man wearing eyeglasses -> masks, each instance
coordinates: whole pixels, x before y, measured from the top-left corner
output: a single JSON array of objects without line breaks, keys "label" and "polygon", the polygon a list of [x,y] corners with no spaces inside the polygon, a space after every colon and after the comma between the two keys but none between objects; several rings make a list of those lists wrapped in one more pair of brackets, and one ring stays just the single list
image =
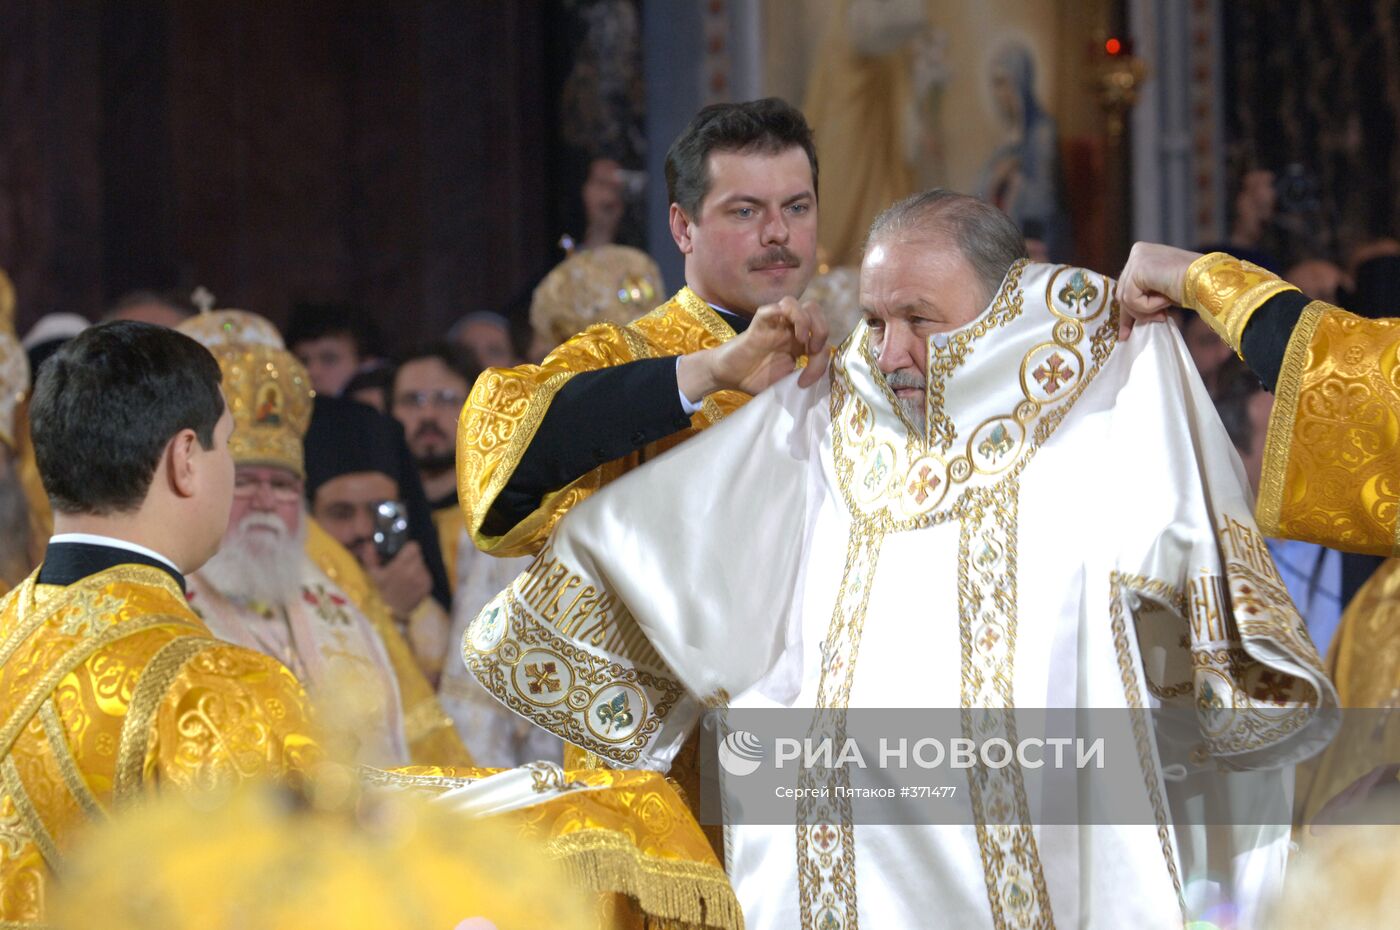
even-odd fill
[{"label": "man wearing eyeglasses", "polygon": [[391,385],[391,411],[402,426],[430,506],[450,584],[456,585],[458,544],[465,525],[465,518],[458,504],[455,468],[455,451],[458,417],[472,384],[481,370],[470,350],[450,343],[439,343],[424,348],[408,356],[397,369]]}]

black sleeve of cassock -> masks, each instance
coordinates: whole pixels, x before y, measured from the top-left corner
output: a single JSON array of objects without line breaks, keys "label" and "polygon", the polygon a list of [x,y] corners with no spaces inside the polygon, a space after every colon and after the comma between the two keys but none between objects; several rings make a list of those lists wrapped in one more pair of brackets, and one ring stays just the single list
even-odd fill
[{"label": "black sleeve of cassock", "polygon": [[676,356],[641,360],[576,375],[556,394],[533,439],[507,483],[494,502],[482,527],[487,535],[502,535],[539,506],[545,494],[563,487],[602,464],[623,457],[647,445],[690,426],[690,418],[681,406],[676,371]]},{"label": "black sleeve of cassock", "polygon": [[1290,337],[1304,309],[1312,301],[1299,291],[1286,291],[1269,299],[1251,316],[1242,335],[1241,354],[1250,368],[1270,392],[1274,392]]}]

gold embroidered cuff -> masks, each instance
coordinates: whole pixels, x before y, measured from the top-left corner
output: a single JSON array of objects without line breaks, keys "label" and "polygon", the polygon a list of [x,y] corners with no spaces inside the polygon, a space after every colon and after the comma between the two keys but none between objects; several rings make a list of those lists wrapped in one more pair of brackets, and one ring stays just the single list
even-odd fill
[{"label": "gold embroidered cuff", "polygon": [[1280,527],[1287,472],[1293,445],[1300,391],[1313,337],[1328,305],[1314,301],[1305,308],[1289,340],[1275,388],[1275,402],[1270,413],[1256,507],[1256,518],[1262,532],[1271,537],[1283,535]]},{"label": "gold embroidered cuff", "polygon": [[1242,334],[1253,313],[1269,299],[1282,292],[1297,289],[1265,269],[1221,252],[1214,252],[1203,256],[1192,263],[1186,272],[1183,283],[1183,305],[1197,312],[1240,355]]}]

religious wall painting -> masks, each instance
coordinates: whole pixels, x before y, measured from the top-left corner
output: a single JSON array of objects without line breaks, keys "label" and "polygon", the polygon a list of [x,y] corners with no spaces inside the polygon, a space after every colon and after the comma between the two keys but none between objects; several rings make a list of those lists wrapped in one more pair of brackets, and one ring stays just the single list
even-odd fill
[{"label": "religious wall painting", "polygon": [[1064,206],[1060,168],[1058,124],[1046,109],[1037,80],[1038,68],[1030,44],[1016,38],[1003,39],[987,70],[986,79],[992,98],[992,115],[1000,129],[1001,141],[986,157],[975,193],[1010,216],[1026,237],[1033,259],[1043,260],[1068,258],[1069,218]]},{"label": "religious wall painting", "polygon": [[1107,264],[1110,173],[1110,144],[1103,111],[1090,80],[1115,10],[1107,0],[1060,0],[1030,4],[1014,0],[782,0],[785,13],[765,17],[770,33],[782,18],[825,22],[822,42],[801,76],[792,73],[798,61],[790,51],[771,47],[766,53],[766,90],[798,98],[814,130],[826,174],[849,180],[839,191],[823,192],[821,243],[836,264],[859,261],[859,244],[874,215],[895,199],[937,186],[980,196],[1008,213],[1030,240],[1032,259],[1071,262],[1097,267]]}]

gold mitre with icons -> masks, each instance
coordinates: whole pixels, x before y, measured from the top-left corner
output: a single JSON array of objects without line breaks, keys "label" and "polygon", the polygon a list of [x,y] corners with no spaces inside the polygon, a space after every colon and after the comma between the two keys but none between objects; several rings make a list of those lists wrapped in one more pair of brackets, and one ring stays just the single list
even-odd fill
[{"label": "gold mitre with icons", "polygon": [[14,322],[15,312],[15,291],[10,279],[4,270],[0,268],[0,442],[14,450],[16,446],[17,415],[29,388],[30,374],[27,356],[15,334]]},{"label": "gold mitre with icons", "polygon": [[298,360],[286,349],[278,329],[266,318],[240,309],[204,311],[180,324],[178,330],[203,344],[215,357],[223,374],[223,390],[236,426],[228,445],[237,464],[281,467],[305,477],[303,442],[311,417],[313,392],[308,374]]},{"label": "gold mitre with icons", "polygon": [[529,318],[535,331],[559,344],[596,323],[626,324],[653,310],[662,300],[662,278],[656,262],[644,252],[627,246],[607,245],[574,253],[550,271],[533,292]]}]

